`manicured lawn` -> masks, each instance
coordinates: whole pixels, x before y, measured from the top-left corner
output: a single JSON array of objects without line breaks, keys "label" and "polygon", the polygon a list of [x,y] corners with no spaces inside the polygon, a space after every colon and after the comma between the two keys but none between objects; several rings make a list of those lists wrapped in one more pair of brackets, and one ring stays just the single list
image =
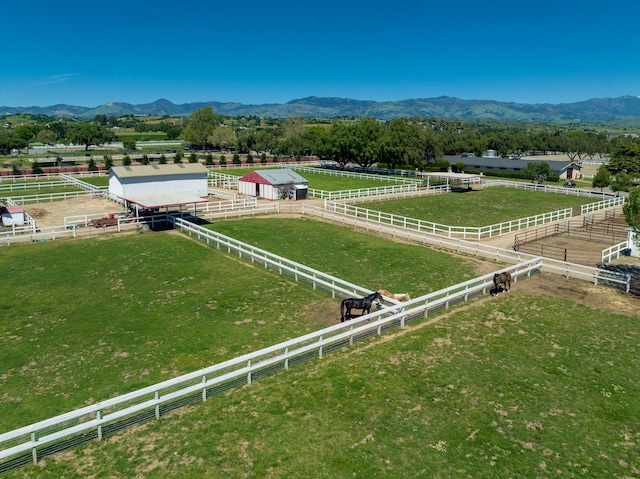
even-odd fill
[{"label": "manicured lawn", "polygon": [[9,477],[32,477],[36,470],[39,478],[111,477],[256,478],[311,477],[321,479],[364,477],[406,478],[597,477],[635,477],[640,465],[638,420],[640,407],[637,372],[640,367],[637,319],[588,308],[574,302],[517,292],[460,310],[433,325],[408,331],[390,341],[373,339],[230,392],[100,442],[93,442],[13,473]]},{"label": "manicured lawn", "polygon": [[484,226],[536,215],[571,207],[579,213],[581,205],[592,203],[599,199],[587,198],[498,187],[490,187],[482,190],[387,201],[381,202],[365,203],[359,206],[366,208],[451,226]]}]

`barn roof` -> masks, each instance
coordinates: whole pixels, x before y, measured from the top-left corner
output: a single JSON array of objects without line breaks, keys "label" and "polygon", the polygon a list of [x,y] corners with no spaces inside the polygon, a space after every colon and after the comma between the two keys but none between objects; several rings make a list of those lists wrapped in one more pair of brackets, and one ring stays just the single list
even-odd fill
[{"label": "barn roof", "polygon": [[297,173],[290,169],[259,170],[254,171],[238,179],[241,181],[253,183],[266,184],[274,186],[289,184],[299,184],[301,183],[308,184],[308,181]]},{"label": "barn roof", "polygon": [[200,163],[176,163],[174,164],[142,165],[130,166],[117,166],[111,168],[111,173],[119,178],[139,178],[148,177],[171,176],[186,174],[201,174],[206,178],[207,174],[207,170],[205,166]]},{"label": "barn roof", "polygon": [[472,157],[446,156],[444,157],[453,164],[459,162],[463,163],[465,167],[470,169],[479,168],[516,169],[524,169],[530,163],[543,161],[549,164],[552,170],[560,172],[570,167],[581,169],[580,165],[570,160],[545,160],[542,158],[539,160],[517,159],[494,157]]},{"label": "barn roof", "polygon": [[16,214],[23,213],[25,212],[25,208],[22,206],[7,206],[9,207],[5,207],[6,211],[10,214]]}]

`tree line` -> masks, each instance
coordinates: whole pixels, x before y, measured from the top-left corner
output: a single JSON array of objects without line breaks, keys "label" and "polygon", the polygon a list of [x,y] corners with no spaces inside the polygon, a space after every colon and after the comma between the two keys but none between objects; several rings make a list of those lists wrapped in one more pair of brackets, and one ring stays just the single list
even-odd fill
[{"label": "tree line", "polygon": [[[120,117],[97,116],[91,121],[63,120],[39,116],[36,122],[14,126],[9,123],[0,128],[0,151],[7,153],[14,148],[25,148],[31,140],[51,144],[65,142],[88,146],[115,140],[118,129],[132,129],[139,133],[150,132],[164,132],[167,138],[182,139],[190,149],[290,157],[314,156],[333,160],[340,164],[352,163],[365,167],[382,162],[390,168],[403,167],[422,170],[443,160],[445,155],[458,155],[467,152],[481,157],[489,148],[501,156],[519,156],[537,153],[560,152],[577,161],[605,157],[611,157],[606,169],[609,174],[633,177],[640,172],[640,139],[621,135],[615,136],[589,131],[554,126],[488,123],[474,123],[428,118],[411,118],[382,121],[371,118],[338,118],[330,120],[312,120],[294,116],[284,119],[264,119],[257,117],[231,117],[215,113],[211,107],[203,107],[187,117],[171,118],[167,116],[153,122],[131,115]],[[132,149],[136,146],[130,141],[126,146]]]}]

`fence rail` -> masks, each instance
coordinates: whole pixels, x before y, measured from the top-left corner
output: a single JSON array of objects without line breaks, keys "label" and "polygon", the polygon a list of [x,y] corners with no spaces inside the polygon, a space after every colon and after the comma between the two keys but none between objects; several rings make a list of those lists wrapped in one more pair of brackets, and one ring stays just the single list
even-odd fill
[{"label": "fence rail", "polygon": [[54,180],[50,181],[27,182],[13,183],[6,183],[0,184],[0,194],[5,194],[9,192],[46,189],[63,187],[64,188],[68,188],[68,183],[61,180]]},{"label": "fence rail", "polygon": [[581,215],[583,215],[597,211],[622,205],[625,203],[625,197],[621,196],[615,196],[617,197],[608,198],[602,201],[598,202],[591,203],[581,206]]},{"label": "fence rail", "polygon": [[102,192],[108,190],[108,186],[104,187],[97,186],[78,179],[73,176],[68,175],[64,174],[60,174],[60,177],[63,182],[69,183],[77,187],[87,191],[96,192]]},{"label": "fence rail", "polygon": [[359,217],[379,223],[411,229],[431,234],[444,236],[449,238],[458,237],[465,239],[481,240],[503,235],[524,229],[572,217],[572,209],[568,208],[538,215],[480,227],[452,226],[440,224],[359,207],[340,202],[333,202],[325,201],[325,209],[350,216]]},{"label": "fence rail", "polygon": [[34,195],[12,196],[11,198],[15,203],[23,205],[58,201],[86,197],[104,196],[105,191],[75,191],[73,192],[64,192]]},{"label": "fence rail", "polygon": [[591,190],[587,190],[576,188],[570,188],[536,184],[504,180],[490,180],[482,179],[482,187],[486,187],[499,186],[518,189],[523,189],[532,191],[536,191],[559,194],[570,196],[574,196],[592,198],[600,198],[607,199],[616,197],[616,195],[608,192],[599,192]]},{"label": "fence rail", "polygon": [[395,195],[418,191],[418,184],[410,184],[390,186],[386,186],[367,188],[362,188],[351,190],[328,191],[313,189],[308,190],[310,196],[328,200],[333,200],[359,198],[372,196]]}]

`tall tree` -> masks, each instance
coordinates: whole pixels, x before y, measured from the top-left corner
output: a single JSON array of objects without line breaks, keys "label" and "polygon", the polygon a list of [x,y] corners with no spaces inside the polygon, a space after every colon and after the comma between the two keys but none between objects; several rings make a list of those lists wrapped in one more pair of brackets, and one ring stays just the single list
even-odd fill
[{"label": "tall tree", "polygon": [[207,139],[208,144],[217,149],[224,150],[230,147],[236,146],[237,142],[237,137],[235,133],[232,128],[225,126],[218,126],[212,130]]},{"label": "tall tree", "polygon": [[627,173],[635,173],[640,172],[640,143],[630,139],[626,139],[619,140],[612,153],[608,168],[613,173],[618,173],[622,172]]},{"label": "tall tree", "polygon": [[523,175],[528,179],[534,181],[539,184],[542,184],[553,173],[549,163],[541,161],[530,161],[525,167],[522,171]]},{"label": "tall tree", "polygon": [[105,128],[100,126],[93,122],[82,122],[73,125],[68,132],[67,135],[68,140],[74,143],[85,145],[85,151],[88,151],[90,145],[99,145],[111,139],[113,135],[110,131]]},{"label": "tall tree", "polygon": [[602,164],[598,169],[595,174],[593,178],[592,185],[595,188],[601,188],[601,192],[604,187],[609,186],[611,182],[611,176],[606,166],[607,165]]},{"label": "tall tree", "polygon": [[185,129],[182,131],[181,138],[187,142],[199,148],[204,149],[207,145],[208,138],[219,125],[219,116],[213,112],[213,110],[209,105],[193,112],[189,117]]}]

